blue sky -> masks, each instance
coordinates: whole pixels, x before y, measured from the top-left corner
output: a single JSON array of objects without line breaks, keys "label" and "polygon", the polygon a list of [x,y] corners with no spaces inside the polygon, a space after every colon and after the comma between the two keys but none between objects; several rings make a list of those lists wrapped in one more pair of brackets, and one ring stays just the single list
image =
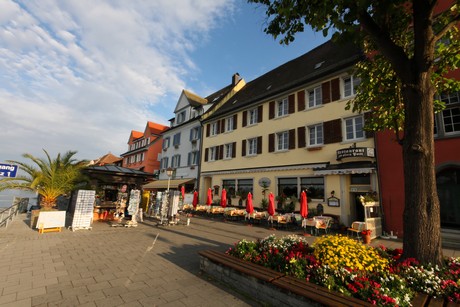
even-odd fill
[{"label": "blue sky", "polygon": [[240,0],[129,0],[22,0],[0,0],[0,129],[1,133],[0,162],[7,160],[22,160],[21,154],[30,153],[43,158],[43,148],[52,155],[69,150],[77,150],[79,159],[95,159],[109,152],[119,155],[127,150],[127,141],[131,130],[143,131],[148,120],[167,125],[182,90],[187,89],[203,97],[229,84],[234,73],[238,72],[246,81],[250,81],[264,73],[312,49],[326,40],[321,33],[306,32],[298,35],[294,44],[283,46],[263,32],[265,17],[263,8]]}]

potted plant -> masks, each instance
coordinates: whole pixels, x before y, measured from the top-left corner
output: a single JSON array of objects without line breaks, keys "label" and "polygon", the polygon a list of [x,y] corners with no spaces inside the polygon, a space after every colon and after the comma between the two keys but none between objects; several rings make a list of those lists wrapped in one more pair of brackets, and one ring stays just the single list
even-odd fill
[{"label": "potted plant", "polygon": [[287,197],[286,196],[283,192],[281,195],[277,195],[275,198],[275,199],[277,202],[277,209],[279,210],[283,209],[286,202]]},{"label": "potted plant", "polygon": [[363,239],[363,243],[368,244],[371,242],[371,236],[372,230],[368,229],[364,229],[361,233]]},{"label": "potted plant", "polygon": [[361,202],[362,203],[364,204],[374,202],[378,202],[379,200],[377,192],[371,190],[364,195],[360,195],[359,198]]},{"label": "potted plant", "polygon": [[268,206],[268,200],[265,198],[262,199],[260,204],[263,211],[267,210]]}]

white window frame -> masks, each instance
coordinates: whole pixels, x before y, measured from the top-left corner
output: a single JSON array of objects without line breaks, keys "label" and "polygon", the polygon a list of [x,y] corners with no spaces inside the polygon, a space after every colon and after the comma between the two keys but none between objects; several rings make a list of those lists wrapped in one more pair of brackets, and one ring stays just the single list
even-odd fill
[{"label": "white window frame", "polygon": [[200,136],[199,137],[199,132],[200,128],[199,127],[196,127],[192,128],[192,141],[197,140],[198,140]]},{"label": "white window frame", "polygon": [[214,136],[217,135],[218,127],[218,122],[214,122],[210,124],[210,136]]},{"label": "white window frame", "polygon": [[186,111],[185,110],[181,111],[181,112],[177,114],[177,124],[180,124],[184,122],[186,118]]},{"label": "white window frame", "polygon": [[289,148],[289,132],[287,131],[282,131],[284,132],[280,132],[276,133],[276,151],[287,151]]},{"label": "white window frame", "polygon": [[163,139],[163,149],[166,149],[170,147],[170,137],[167,137]]},{"label": "white window frame", "polygon": [[168,167],[169,159],[168,157],[163,157],[161,160],[161,167],[159,168],[163,169],[166,169]]},{"label": "white window frame", "polygon": [[178,153],[177,155],[173,155],[172,158],[171,167],[174,168],[179,168],[180,166],[180,156]]},{"label": "white window frame", "polygon": [[[353,75],[350,75],[342,78],[343,86],[343,96],[344,98],[351,97],[356,95],[356,89],[359,84],[360,84],[361,80]],[[348,87],[347,84],[349,84],[349,89],[346,87]]]},{"label": "white window frame", "polygon": [[257,124],[258,120],[258,110],[259,109],[255,108],[248,111],[248,125],[253,125]]},{"label": "white window frame", "polygon": [[233,153],[233,143],[228,143],[224,145],[224,159],[232,159]]},{"label": "white window frame", "polygon": [[[313,108],[322,105],[323,98],[322,97],[322,87],[320,86],[318,86],[307,90],[307,94],[308,108]],[[312,92],[312,96],[311,94]]]},{"label": "white window frame", "polygon": [[225,130],[226,132],[230,132],[234,130],[234,119],[232,115],[231,117],[227,117],[225,120]]},{"label": "white window frame", "polygon": [[198,153],[200,152],[196,151],[192,151],[191,154],[190,166],[191,165],[198,165]]},{"label": "white window frame", "polygon": [[[351,117],[343,119],[344,125],[345,137],[343,138],[347,141],[350,141],[361,140],[365,139],[365,132],[363,128],[364,126],[364,118],[363,114],[358,116]],[[350,138],[349,135],[351,132],[352,136]]]},{"label": "white window frame", "polygon": [[324,135],[323,124],[321,123],[319,124],[311,125],[307,127],[308,135],[308,146],[312,147],[313,146],[319,146],[324,144]]},{"label": "white window frame", "polygon": [[210,147],[209,150],[209,159],[207,160],[212,161],[216,161],[217,151],[217,147],[213,146],[215,147]]},{"label": "white window frame", "polygon": [[257,155],[257,138],[249,138],[251,139],[247,139],[247,154],[248,156],[252,156]]},{"label": "white window frame", "polygon": [[287,116],[289,113],[289,102],[287,97],[277,101],[276,104],[276,117],[280,117]]}]

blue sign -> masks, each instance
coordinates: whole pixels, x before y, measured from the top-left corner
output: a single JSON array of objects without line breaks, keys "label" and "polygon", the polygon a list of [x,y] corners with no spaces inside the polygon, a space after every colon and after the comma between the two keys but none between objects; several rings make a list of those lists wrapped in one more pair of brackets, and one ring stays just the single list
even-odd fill
[{"label": "blue sign", "polygon": [[0,177],[16,177],[16,175],[18,167],[17,165],[9,164],[4,164],[0,163]]}]

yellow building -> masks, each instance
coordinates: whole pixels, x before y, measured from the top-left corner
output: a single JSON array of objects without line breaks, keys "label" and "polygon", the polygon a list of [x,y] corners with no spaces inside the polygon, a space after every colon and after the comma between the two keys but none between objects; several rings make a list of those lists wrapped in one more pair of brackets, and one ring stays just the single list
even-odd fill
[{"label": "yellow building", "polygon": [[[320,203],[325,213],[339,216],[341,224],[350,225],[353,220],[364,220],[364,208],[356,199],[359,195],[378,188],[374,152],[374,139],[363,130],[365,116],[345,109],[347,101],[353,98],[359,80],[353,76],[352,70],[357,61],[364,55],[352,45],[339,45],[330,41],[297,58],[284,64],[248,83],[233,97],[217,109],[204,115],[202,119],[203,131],[200,179],[200,199],[205,201],[208,188],[213,188],[215,199],[219,199],[223,187],[231,197],[231,205],[238,205],[240,195],[251,191],[255,208],[261,208],[262,200],[271,192],[276,196],[283,196],[288,205],[291,201],[295,204],[294,210],[299,210],[298,198],[301,191],[307,190],[310,211],[314,211]],[[293,211],[287,207],[285,211]]]}]

